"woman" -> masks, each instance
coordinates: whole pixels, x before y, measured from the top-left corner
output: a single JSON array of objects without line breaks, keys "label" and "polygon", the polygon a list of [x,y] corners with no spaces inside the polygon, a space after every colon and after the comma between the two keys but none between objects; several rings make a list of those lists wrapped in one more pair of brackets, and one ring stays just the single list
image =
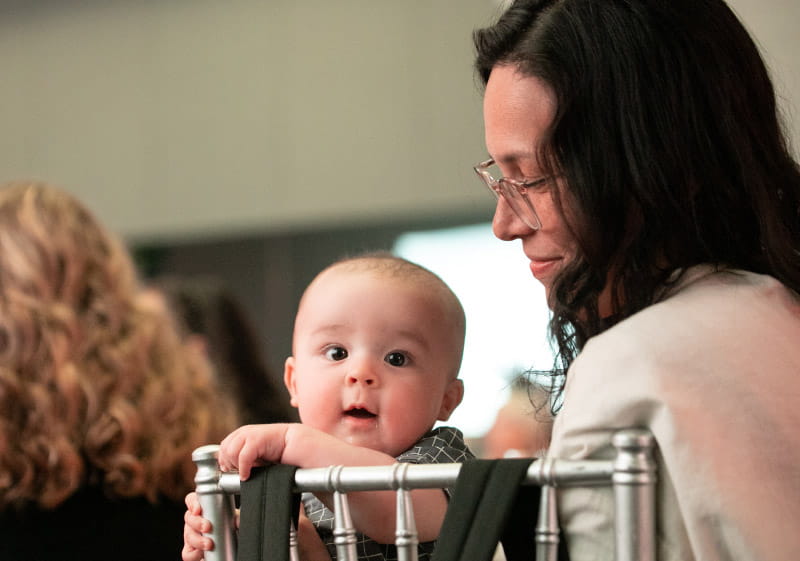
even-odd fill
[{"label": "woman", "polygon": [[217,441],[235,425],[229,404],[215,397],[208,366],[186,351],[169,319],[140,304],[141,292],[130,257],[120,242],[107,232],[80,202],[64,192],[40,183],[15,183],[0,189],[0,558],[22,561],[56,558],[63,560],[137,559],[166,560],[178,557],[182,542],[183,497],[193,486],[192,450],[199,445]]},{"label": "woman", "polygon": [[[514,2],[493,26],[475,32],[476,68],[485,86],[484,111],[486,144],[491,159],[475,169],[499,198],[492,227],[500,240],[520,240],[534,276],[544,284],[553,316],[550,327],[558,348],[560,377],[554,377],[555,402],[563,404],[555,420],[550,457],[575,459],[609,457],[611,433],[622,427],[643,426],[654,432],[659,450],[659,559],[791,559],[800,551],[800,432],[800,343],[800,172],[789,152],[778,120],[772,84],[752,39],[723,0],[522,0]],[[577,490],[563,493],[560,512],[572,560],[613,558],[612,499],[608,492]]]}]

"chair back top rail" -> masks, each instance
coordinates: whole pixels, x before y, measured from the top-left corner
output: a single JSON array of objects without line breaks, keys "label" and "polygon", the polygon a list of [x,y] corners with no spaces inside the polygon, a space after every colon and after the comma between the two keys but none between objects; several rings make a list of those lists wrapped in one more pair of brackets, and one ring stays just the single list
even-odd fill
[{"label": "chair back top rail", "polygon": [[[359,491],[409,489],[440,488],[455,486],[461,467],[461,463],[445,463],[443,464],[409,464],[402,478],[397,475],[395,465],[379,466],[354,466],[341,468],[335,475],[332,468],[339,467],[298,469],[295,474],[296,492],[338,491],[345,493]],[[532,461],[525,480],[526,484],[566,486],[580,485],[609,484],[614,473],[614,461],[592,460],[563,462],[537,459]],[[234,494],[241,492],[238,472],[227,472],[220,475],[219,486],[224,492]]]},{"label": "chair back top rail", "polygon": [[[537,548],[543,559],[554,559],[558,544],[558,530],[554,487],[611,485],[615,498],[615,548],[617,561],[653,561],[655,557],[655,483],[657,479],[653,437],[647,430],[625,429],[614,434],[612,441],[617,456],[609,460],[532,459],[527,471],[524,484],[543,486],[543,503],[537,525]],[[295,492],[335,492],[334,497],[345,501],[348,492],[380,490],[404,490],[399,494],[403,499],[409,489],[454,487],[463,464],[458,463],[438,464],[395,464],[382,466],[337,466],[295,470]],[[205,514],[212,522],[212,531],[208,534],[219,547],[205,554],[208,561],[233,561],[236,556],[236,539],[232,521],[234,517],[234,496],[242,491],[239,474],[234,472],[221,473],[217,461],[219,445],[208,445],[196,449],[192,455],[198,469],[195,480],[197,493]],[[408,543],[412,555],[416,551],[413,542]],[[406,527],[398,537],[405,539],[407,531]]]},{"label": "chair back top rail", "polygon": [[[525,480],[526,484],[562,486],[580,486],[610,484],[612,480],[645,483],[649,482],[655,475],[651,457],[653,442],[652,436],[646,431],[630,429],[616,433],[613,441],[618,453],[615,460],[562,460],[549,458],[532,460]],[[296,491],[304,492],[327,491],[351,492],[356,491],[437,488],[451,487],[456,483],[461,467],[461,463],[444,463],[440,464],[413,464],[401,469],[401,464],[381,466],[338,466],[298,469],[295,474]],[[240,492],[240,480],[237,472],[215,473],[220,491],[234,494]],[[193,458],[198,465],[215,466],[219,445],[207,445],[195,450]]]}]

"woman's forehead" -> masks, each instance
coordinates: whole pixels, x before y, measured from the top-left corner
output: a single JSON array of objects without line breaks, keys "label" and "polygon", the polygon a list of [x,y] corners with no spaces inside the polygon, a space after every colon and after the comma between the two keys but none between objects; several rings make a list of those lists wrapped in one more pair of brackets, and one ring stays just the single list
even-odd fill
[{"label": "woman's forehead", "polygon": [[538,143],[549,128],[555,115],[556,107],[555,95],[547,84],[539,78],[522,74],[511,66],[498,66],[491,73],[484,96],[484,120],[486,145],[490,155],[500,164],[512,163],[527,159],[536,159]]}]

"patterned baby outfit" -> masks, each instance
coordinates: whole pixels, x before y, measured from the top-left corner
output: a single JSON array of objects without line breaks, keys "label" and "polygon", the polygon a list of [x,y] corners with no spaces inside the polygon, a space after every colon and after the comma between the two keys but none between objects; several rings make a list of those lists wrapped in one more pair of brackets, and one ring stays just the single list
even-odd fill
[{"label": "patterned baby outfit", "polygon": [[[397,458],[398,462],[426,464],[463,462],[475,457],[464,442],[463,434],[457,429],[450,427],[438,427],[429,432],[411,448]],[[333,513],[311,493],[303,493],[303,501],[306,514],[317,529],[330,554],[333,561],[337,560],[333,532]],[[392,544],[380,544],[358,532],[356,547],[359,561],[397,561],[396,547]],[[418,545],[419,561],[429,561],[436,542],[425,542]],[[450,497],[450,490],[445,488],[445,493]]]}]

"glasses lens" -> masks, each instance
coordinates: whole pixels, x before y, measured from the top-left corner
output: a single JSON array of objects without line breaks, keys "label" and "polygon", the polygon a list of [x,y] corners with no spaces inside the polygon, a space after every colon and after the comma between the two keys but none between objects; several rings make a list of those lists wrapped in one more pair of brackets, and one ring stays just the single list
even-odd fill
[{"label": "glasses lens", "polygon": [[492,161],[491,164],[483,168],[484,173],[488,174],[492,182],[496,182],[503,177],[502,173],[497,165]]},{"label": "glasses lens", "polygon": [[501,179],[498,184],[506,201],[512,209],[523,222],[532,229],[537,230],[542,226],[533,206],[527,196],[522,194],[517,186],[505,179]]},{"label": "glasses lens", "polygon": [[529,227],[537,231],[541,226],[539,219],[528,197],[520,192],[519,188],[510,181],[502,177],[502,173],[498,167],[493,161],[489,160],[488,162],[477,165],[474,169],[483,182],[498,200],[501,194],[517,216]]}]

